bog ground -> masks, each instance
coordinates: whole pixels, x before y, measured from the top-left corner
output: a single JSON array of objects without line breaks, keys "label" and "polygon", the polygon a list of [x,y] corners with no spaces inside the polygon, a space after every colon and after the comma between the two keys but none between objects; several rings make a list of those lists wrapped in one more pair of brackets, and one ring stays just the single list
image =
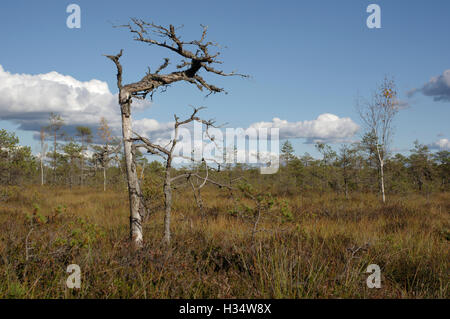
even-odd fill
[{"label": "bog ground", "polygon": [[[393,195],[384,206],[375,194],[352,195],[347,199],[344,195],[314,193],[278,196],[269,212],[263,214],[255,232],[253,219],[235,213],[229,194],[208,186],[203,195],[208,208],[204,218],[200,215],[191,193],[175,193],[172,228],[173,238],[169,248],[163,241],[163,211],[158,210],[148,218],[144,225],[144,247],[138,254],[130,250],[128,197],[125,190],[112,190],[105,192],[100,188],[20,187],[1,188],[0,223],[0,298],[338,298],[342,297],[363,298],[449,298],[449,222],[450,194],[446,192],[427,195]],[[370,263],[381,266],[382,288],[369,289],[366,284],[366,268]],[[68,289],[65,283],[68,276],[66,269],[69,264],[78,264],[81,269],[81,289]]]}]

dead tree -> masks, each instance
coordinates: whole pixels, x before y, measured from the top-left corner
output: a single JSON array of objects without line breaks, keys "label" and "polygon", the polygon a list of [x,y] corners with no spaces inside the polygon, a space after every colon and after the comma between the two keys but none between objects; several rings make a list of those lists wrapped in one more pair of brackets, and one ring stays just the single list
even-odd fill
[{"label": "dead tree", "polygon": [[40,143],[41,149],[39,157],[40,163],[41,184],[41,186],[44,185],[44,160],[46,152],[47,146],[47,145],[45,142],[46,137],[46,133],[44,128],[41,128],[40,135]]},{"label": "dead tree", "polygon": [[[164,236],[164,241],[169,245],[171,238],[170,226],[171,220],[172,196],[172,182],[186,176],[185,175],[181,175],[174,177],[171,176],[172,164],[174,158],[177,157],[174,153],[179,136],[179,127],[187,124],[196,121],[205,125],[207,131],[209,127],[214,127],[214,121],[210,120],[204,120],[195,115],[204,107],[195,108],[191,116],[185,120],[181,121],[175,114],[174,117],[175,121],[174,126],[174,133],[173,138],[165,147],[154,143],[147,138],[139,135],[135,132],[133,132],[136,137],[132,138],[135,143],[132,149],[141,148],[145,148],[149,154],[161,156],[165,161],[165,166],[163,190],[165,199],[164,207],[165,205]],[[201,162],[206,162],[203,158]]]},{"label": "dead tree", "polygon": [[120,144],[116,145],[115,147],[107,144],[100,146],[94,146],[92,147],[94,151],[93,158],[95,166],[96,169],[98,163],[102,169],[103,173],[103,191],[106,191],[106,170],[109,164],[113,158],[112,157],[113,154],[117,154],[120,150]]},{"label": "dead tree", "polygon": [[206,161],[203,161],[205,168],[205,173],[206,171],[205,177],[201,179],[197,178],[197,185],[194,184],[193,177],[192,179],[190,175],[187,179],[192,189],[193,193],[194,199],[200,211],[202,219],[203,218],[205,217],[205,211],[203,202],[201,194],[201,190],[206,184],[208,177],[209,173],[208,168]]},{"label": "dead tree", "polygon": [[163,64],[154,72],[149,69],[142,79],[134,83],[122,84],[122,66],[119,60],[122,55],[123,49],[116,55],[105,55],[115,63],[117,70],[117,84],[119,91],[118,97],[121,110],[123,138],[130,206],[130,236],[135,248],[140,248],[143,242],[142,221],[144,206],[142,202],[142,196],[136,169],[136,165],[132,146],[133,140],[132,131],[131,106],[133,98],[145,98],[148,94],[152,97],[156,89],[161,88],[165,89],[168,85],[180,81],[185,81],[191,83],[201,90],[206,89],[208,94],[223,92],[223,89],[209,83],[199,74],[201,70],[223,76],[241,75],[234,72],[226,73],[217,69],[212,65],[223,63],[218,60],[219,52],[209,52],[212,47],[217,48],[217,44],[206,40],[207,27],[202,25],[203,31],[199,40],[183,41],[176,32],[176,28],[172,25],[165,27],[137,19],[131,19],[131,23],[122,26],[135,35],[134,40],[166,49],[178,55],[181,59],[181,63],[176,66],[177,70],[169,73],[160,73],[169,66],[169,58],[165,59]]}]

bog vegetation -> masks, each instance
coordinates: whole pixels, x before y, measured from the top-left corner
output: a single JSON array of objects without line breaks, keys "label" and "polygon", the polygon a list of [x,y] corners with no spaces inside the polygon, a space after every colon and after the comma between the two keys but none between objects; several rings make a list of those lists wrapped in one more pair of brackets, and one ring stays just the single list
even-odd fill
[{"label": "bog vegetation", "polygon": [[[408,156],[398,154],[385,159],[384,176],[386,203],[382,203],[379,182],[379,167],[375,154],[362,144],[345,145],[336,151],[326,144],[316,144],[323,158],[314,158],[307,154],[296,156],[290,142],[283,143],[280,170],[276,175],[261,175],[256,167],[239,164],[222,167],[220,171],[209,169],[209,178],[217,182],[200,187],[206,172],[203,163],[170,169],[173,176],[191,173],[191,179],[181,179],[173,185],[172,222],[172,239],[169,246],[164,240],[164,166],[158,161],[150,162],[137,152],[137,168],[144,199],[151,213],[143,219],[144,243],[139,251],[132,250],[129,238],[129,206],[122,148],[107,134],[107,124],[103,119],[98,133],[85,128],[77,129],[78,136],[53,139],[50,150],[42,157],[33,156],[30,147],[21,147],[15,133],[0,130],[0,298],[321,298],[351,297],[358,298],[449,298],[449,246],[450,234],[449,151],[432,152],[417,141]],[[370,263],[381,266],[382,288],[369,289],[366,285],[366,268]],[[81,289],[68,289],[66,285],[68,264],[79,264],[82,274]],[[46,129],[53,137],[65,130],[63,121]],[[89,144],[96,133],[104,143]],[[56,124],[58,116],[52,115],[50,123]]]}]

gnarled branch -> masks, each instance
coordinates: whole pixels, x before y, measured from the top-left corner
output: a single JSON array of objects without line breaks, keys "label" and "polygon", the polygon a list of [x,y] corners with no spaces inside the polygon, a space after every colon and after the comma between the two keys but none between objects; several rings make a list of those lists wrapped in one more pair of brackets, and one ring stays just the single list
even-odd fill
[{"label": "gnarled branch", "polygon": [[[160,74],[160,72],[168,67],[170,59],[166,58],[164,63],[153,73],[149,70],[140,81],[132,83],[122,86],[122,68],[119,62],[122,52],[115,56],[107,56],[116,64],[118,71],[118,87],[127,91],[130,96],[141,98],[145,98],[148,93],[153,91],[160,86],[166,86],[171,83],[179,81],[185,81],[195,85],[200,90],[207,89],[209,94],[222,92],[225,90],[209,83],[197,74],[201,69],[221,76],[236,76],[247,77],[247,75],[241,74],[234,72],[228,73],[214,68],[210,65],[223,63],[217,59],[221,52],[211,52],[210,47],[218,47],[218,44],[210,41],[206,42],[207,30],[207,26],[202,26],[203,30],[199,40],[187,41],[182,41],[180,36],[176,33],[177,29],[172,25],[165,27],[151,23],[146,22],[140,19],[133,18],[129,24],[118,26],[129,29],[130,32],[136,35],[134,40],[151,45],[155,45],[169,50],[182,57],[181,63],[176,66],[178,70],[167,74]],[[163,40],[156,39],[157,36]]]}]

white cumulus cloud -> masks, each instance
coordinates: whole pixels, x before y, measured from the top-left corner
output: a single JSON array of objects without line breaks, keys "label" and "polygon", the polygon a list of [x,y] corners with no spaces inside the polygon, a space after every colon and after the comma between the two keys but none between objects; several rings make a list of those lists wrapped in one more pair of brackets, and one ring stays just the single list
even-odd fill
[{"label": "white cumulus cloud", "polygon": [[320,115],[314,120],[308,120],[295,122],[291,122],[277,118],[273,118],[272,122],[258,122],[251,125],[250,127],[259,128],[279,128],[280,139],[297,138],[306,138],[308,143],[312,143],[317,141],[330,142],[339,142],[346,141],[352,138],[359,129],[359,126],[348,117],[342,118],[330,113],[325,113]]},{"label": "white cumulus cloud", "polygon": [[[106,82],[95,79],[88,81],[80,81],[68,75],[63,75],[54,71],[48,73],[32,75],[28,74],[16,74],[6,71],[0,64],[0,119],[11,121],[19,125],[19,128],[24,130],[39,131],[41,127],[47,126],[50,112],[58,113],[64,120],[66,125],[65,129],[70,132],[77,125],[89,126],[93,128],[98,126],[101,117],[105,117],[112,129],[120,129],[120,112],[117,100],[117,95],[111,93]],[[148,102],[136,102],[132,103],[134,108],[142,108],[148,105]]]},{"label": "white cumulus cloud", "polygon": [[[38,132],[43,127],[48,125],[49,114],[53,112],[61,115],[65,122],[64,130],[72,136],[77,125],[90,126],[95,134],[101,117],[105,117],[108,123],[116,135],[121,135],[121,125],[120,112],[117,100],[117,94],[111,93],[107,83],[96,79],[88,81],[80,81],[71,76],[61,74],[55,71],[43,74],[16,74],[8,72],[0,64],[0,119],[10,121],[19,125],[19,129]],[[312,120],[293,122],[276,118],[269,122],[260,122],[251,124],[249,128],[279,128],[280,139],[293,138],[306,138],[307,144],[318,141],[331,142],[349,141],[360,127],[348,117],[341,118],[333,114],[325,113]],[[159,122],[154,119],[143,118],[133,120],[133,130],[142,135],[149,137],[155,142],[166,143],[170,140],[173,129],[173,122]],[[150,102],[137,100],[133,102],[133,109],[143,109],[148,106]],[[193,128],[188,126],[189,131]]]}]

